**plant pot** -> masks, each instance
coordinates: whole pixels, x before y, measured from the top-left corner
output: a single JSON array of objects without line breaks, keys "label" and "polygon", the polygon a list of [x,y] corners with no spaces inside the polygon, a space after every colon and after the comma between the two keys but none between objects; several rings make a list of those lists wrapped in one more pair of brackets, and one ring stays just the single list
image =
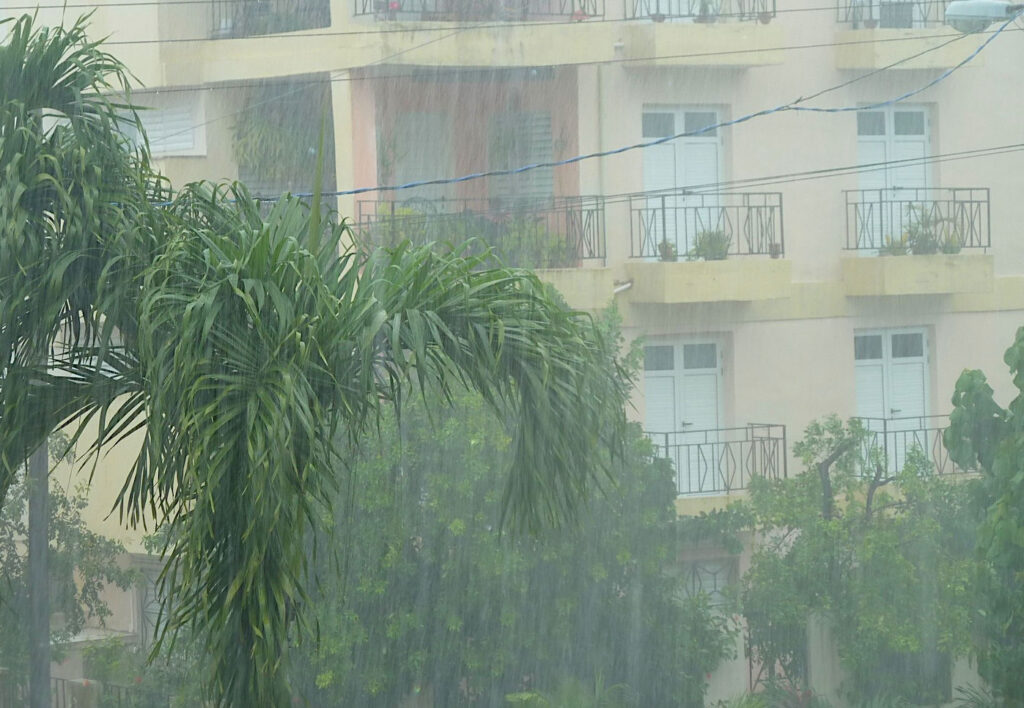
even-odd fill
[{"label": "plant pot", "polygon": [[878,20],[874,19],[869,19],[864,21],[864,25],[866,29],[872,30],[878,27]]},{"label": "plant pot", "polygon": [[781,244],[777,243],[770,243],[769,246],[769,254],[772,259],[776,259],[781,258],[782,254],[782,249]]},{"label": "plant pot", "polygon": [[762,12],[758,14],[758,20],[761,24],[765,25],[769,23],[773,17],[772,13],[766,12]]}]

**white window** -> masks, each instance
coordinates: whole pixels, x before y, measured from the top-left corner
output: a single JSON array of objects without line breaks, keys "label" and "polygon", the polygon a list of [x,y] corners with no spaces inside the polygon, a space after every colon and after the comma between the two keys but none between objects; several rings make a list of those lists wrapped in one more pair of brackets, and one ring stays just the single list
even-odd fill
[{"label": "white window", "polygon": [[722,376],[721,347],[714,340],[648,344],[644,349],[645,427],[660,454],[671,459],[675,467],[679,494],[719,492],[726,488],[717,464],[719,449],[718,432],[722,424]]},{"label": "white window", "polygon": [[[704,131],[696,135],[680,138],[643,150],[643,188],[646,195],[635,218],[639,218],[640,240],[640,255],[651,258],[661,254],[659,244],[665,241],[672,245],[680,257],[692,249],[700,232],[721,229],[722,210],[715,195],[720,178],[721,146],[720,130],[713,128],[720,120],[717,111],[705,108],[645,107],[642,117],[642,136],[644,141],[685,133]],[[706,194],[683,196],[678,193],[683,189],[700,189]]]},{"label": "white window", "polygon": [[[553,161],[552,119],[549,111],[517,111],[493,114],[489,126],[488,159],[489,169],[496,170],[515,168],[527,165]],[[546,199],[554,196],[554,177],[553,168],[538,168],[521,173],[488,178],[491,199]]]},{"label": "white window", "polygon": [[931,442],[920,437],[927,426],[925,421],[929,408],[929,368],[928,345],[925,331],[921,329],[895,329],[889,330],[857,332],[854,337],[855,378],[857,414],[875,437],[875,443],[885,446],[889,454],[889,465],[892,470],[902,467],[908,449],[917,443],[927,452]]},{"label": "white window", "polygon": [[[169,97],[140,94],[135,97],[139,103],[138,114],[149,143],[151,153],[154,157],[199,156],[206,154],[206,143],[203,104],[199,94],[181,93]],[[141,138],[134,123],[125,123],[125,131],[133,141],[140,142]]]}]

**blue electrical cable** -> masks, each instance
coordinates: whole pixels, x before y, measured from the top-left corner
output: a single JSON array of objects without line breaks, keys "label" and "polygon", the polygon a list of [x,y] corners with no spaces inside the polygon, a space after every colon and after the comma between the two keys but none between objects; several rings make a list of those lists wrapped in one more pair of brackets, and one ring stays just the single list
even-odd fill
[{"label": "blue electrical cable", "polygon": [[[798,105],[806,99],[802,97],[789,103],[747,114],[738,118],[709,125],[697,130],[680,133],[608,150],[579,155],[557,161],[533,163],[519,167],[471,173],[459,177],[422,180],[396,185],[383,185],[321,193],[321,196],[351,196],[374,192],[392,192],[426,186],[456,184],[489,177],[514,175],[538,169],[559,167],[591,159],[608,157],[639,149],[643,149],[664,144],[685,137],[696,136],[722,128],[737,125],[763,116],[790,111],[821,113],[842,113],[880,108],[894,105],[919,94],[943,81],[975,58],[1012,23],[1023,14],[1024,10],[1020,10],[1012,16],[964,59],[924,85],[891,99],[861,106],[817,107]],[[292,195],[301,198],[313,197],[312,191]],[[281,197],[257,197],[261,201],[275,201]]]}]

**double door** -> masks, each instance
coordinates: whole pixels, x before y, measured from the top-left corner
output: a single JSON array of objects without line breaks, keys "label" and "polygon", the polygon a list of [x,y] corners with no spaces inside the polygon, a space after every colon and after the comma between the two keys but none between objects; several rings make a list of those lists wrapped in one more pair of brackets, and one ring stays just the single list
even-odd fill
[{"label": "double door", "polygon": [[722,450],[719,438],[722,412],[721,399],[722,364],[720,346],[714,341],[656,343],[644,347],[645,428],[660,454],[673,461],[679,495],[719,492],[725,488],[720,462]]},{"label": "double door", "polygon": [[875,255],[888,239],[899,240],[915,218],[927,204],[929,140],[928,115],[923,108],[899,107],[883,109],[857,111],[858,151],[858,164],[876,166],[861,171],[859,177],[861,196],[855,208],[855,246],[866,255]]},{"label": "double door", "polygon": [[[639,255],[653,259],[661,254],[659,246],[663,241],[671,244],[681,258],[692,249],[700,232],[722,229],[723,216],[717,195],[720,178],[721,145],[718,128],[710,128],[720,121],[717,111],[704,108],[645,107],[642,118],[642,133],[644,141],[703,130],[700,134],[676,139],[643,150],[643,184],[645,196],[634,216],[641,235]],[[695,193],[683,194],[684,189]]]},{"label": "double door", "polygon": [[857,414],[870,432],[869,448],[874,447],[886,457],[888,470],[893,473],[903,467],[908,452],[916,446],[928,455],[937,442],[927,423],[929,374],[927,336],[922,329],[899,329],[895,330],[865,331],[856,333],[854,339]]}]

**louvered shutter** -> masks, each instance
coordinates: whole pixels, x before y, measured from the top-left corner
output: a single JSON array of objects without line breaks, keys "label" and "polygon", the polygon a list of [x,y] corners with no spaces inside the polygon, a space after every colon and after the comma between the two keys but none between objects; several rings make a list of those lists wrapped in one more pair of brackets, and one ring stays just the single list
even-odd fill
[{"label": "louvered shutter", "polygon": [[[553,158],[552,124],[550,112],[542,111],[500,113],[492,117],[490,125],[489,169],[510,169],[532,164],[551,162]],[[551,198],[554,193],[554,179],[553,168],[538,168],[521,173],[490,178],[490,196],[495,199],[515,201],[520,199],[535,200]]]},{"label": "louvered shutter", "polygon": [[[391,179],[397,184],[450,177],[453,173],[452,131],[449,116],[442,112],[407,112],[396,115],[390,145],[384,148],[379,158],[382,162],[391,161]],[[429,185],[403,190],[401,200],[414,204],[420,200],[436,200],[452,197],[453,185]],[[382,164],[382,171],[386,172],[388,165]]]}]

